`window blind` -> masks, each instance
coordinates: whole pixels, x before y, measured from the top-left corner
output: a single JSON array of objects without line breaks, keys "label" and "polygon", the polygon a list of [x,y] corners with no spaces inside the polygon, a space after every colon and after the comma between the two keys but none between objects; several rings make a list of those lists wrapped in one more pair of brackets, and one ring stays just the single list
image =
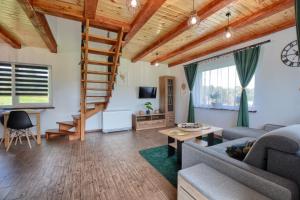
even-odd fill
[{"label": "window blind", "polygon": [[17,96],[48,96],[49,88],[49,68],[44,66],[39,66],[19,65],[15,65],[15,91]]},{"label": "window blind", "polygon": [[12,94],[12,66],[9,64],[0,63],[0,96],[11,96]]}]

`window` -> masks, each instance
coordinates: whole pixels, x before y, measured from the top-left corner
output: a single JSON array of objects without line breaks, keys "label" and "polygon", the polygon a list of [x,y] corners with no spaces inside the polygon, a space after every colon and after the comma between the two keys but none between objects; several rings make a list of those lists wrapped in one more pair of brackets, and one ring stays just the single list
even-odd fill
[{"label": "window", "polygon": [[[236,65],[231,65],[229,66],[205,71],[201,71],[200,67],[198,71],[194,89],[194,101],[196,107],[204,107],[226,109],[238,109],[240,101],[241,90],[242,90],[236,69]],[[247,87],[248,105],[250,109],[254,107],[254,94],[255,78],[253,78]]]},{"label": "window", "polygon": [[0,106],[12,106],[12,68],[10,64],[0,64]]},{"label": "window", "polygon": [[0,64],[0,107],[25,107],[50,106],[52,102],[51,99],[51,83],[50,85],[51,77],[51,68],[48,66],[43,66],[19,64]]}]

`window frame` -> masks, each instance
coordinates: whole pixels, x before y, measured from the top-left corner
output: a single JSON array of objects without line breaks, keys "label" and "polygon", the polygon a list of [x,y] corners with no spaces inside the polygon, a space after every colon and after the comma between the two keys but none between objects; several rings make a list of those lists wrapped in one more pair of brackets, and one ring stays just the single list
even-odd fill
[{"label": "window frame", "polygon": [[[41,64],[24,63],[18,62],[14,62],[0,61],[0,63],[6,64],[10,64],[12,68],[12,88],[11,92],[12,100],[12,105],[0,105],[0,108],[3,109],[9,109],[32,108],[49,107],[53,107],[53,98],[52,73],[52,67],[51,65]],[[16,85],[15,66],[17,65],[28,65],[38,67],[47,67],[48,69],[49,76],[48,77],[49,82],[48,85],[48,89],[49,103],[19,103],[19,98],[16,94]]]},{"label": "window frame", "polygon": [[[216,110],[235,111],[239,111],[239,105],[232,106],[224,105],[220,105],[216,106],[201,104],[201,93],[199,90],[199,94],[194,97],[196,91],[194,90],[196,85],[195,85],[194,84],[193,93],[193,100],[198,97],[199,98],[199,105],[195,106],[194,104],[194,108],[208,109],[212,110]],[[217,67],[209,68],[202,68],[202,67],[198,65],[197,73],[196,76],[201,76],[200,83],[199,81],[200,85],[199,84],[198,88],[201,89],[202,85],[203,72],[213,71],[214,70],[224,68],[228,68],[234,66],[235,66],[236,69],[236,65],[234,64],[229,64],[231,65],[225,64],[225,65]],[[254,79],[255,80],[254,84],[253,93],[254,91],[253,103],[252,105],[248,107],[248,111],[251,112],[257,112],[255,105],[256,82],[255,75],[254,75],[251,81]],[[195,84],[199,83],[197,82],[195,82]],[[240,84],[239,86],[241,87]],[[238,78],[237,76],[236,78]],[[197,77],[196,78],[197,80]]]}]

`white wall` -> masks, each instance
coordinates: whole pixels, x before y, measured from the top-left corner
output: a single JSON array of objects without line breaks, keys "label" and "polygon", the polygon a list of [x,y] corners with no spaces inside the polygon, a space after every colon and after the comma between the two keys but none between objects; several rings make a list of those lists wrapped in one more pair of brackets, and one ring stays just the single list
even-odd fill
[{"label": "white wall", "polygon": [[[0,44],[0,61],[4,61],[52,65],[52,79],[53,103],[54,109],[44,111],[41,116],[41,126],[43,133],[46,129],[53,128],[57,128],[56,121],[61,121],[72,120],[71,114],[77,114],[79,110],[80,96],[80,67],[78,64],[80,60],[81,30],[81,23],[54,17],[47,16],[50,26],[58,45],[58,54],[50,53],[48,49],[28,47],[23,47],[19,50],[14,49],[5,44]],[[129,60],[121,59],[119,70],[121,74],[125,75],[125,81],[116,85],[113,95],[108,108],[112,110],[119,109],[126,109],[134,112],[143,109],[143,104],[146,100],[141,100],[137,98],[137,92],[138,86],[158,86],[158,77],[164,75],[169,75],[171,70],[166,65],[162,65],[158,67],[152,67],[149,63],[143,62],[131,63]],[[91,118],[87,122],[87,130],[101,129],[101,112]],[[158,97],[152,101],[154,108],[158,108]],[[2,127],[0,127],[0,133],[2,133]]]},{"label": "white wall", "polygon": [[[236,49],[270,39],[271,43],[263,45],[256,74],[255,93],[255,105],[257,109],[257,113],[250,113],[250,127],[260,128],[266,123],[271,123],[287,125],[296,123],[300,123],[300,90],[300,68],[294,68],[288,67],[281,62],[281,51],[287,44],[296,39],[296,31],[294,27],[286,30],[249,42],[224,50],[208,56],[208,57],[232,50]],[[196,120],[210,124],[223,127],[230,127],[235,126],[237,118],[237,112],[235,111],[212,110],[196,108],[195,113]],[[178,95],[178,99],[182,100],[186,103],[177,103],[177,110],[180,110],[180,116],[176,116],[177,122],[185,121],[187,114],[187,105],[188,95]],[[177,80],[185,83],[183,67],[182,65],[180,66],[176,66],[177,76]]]}]

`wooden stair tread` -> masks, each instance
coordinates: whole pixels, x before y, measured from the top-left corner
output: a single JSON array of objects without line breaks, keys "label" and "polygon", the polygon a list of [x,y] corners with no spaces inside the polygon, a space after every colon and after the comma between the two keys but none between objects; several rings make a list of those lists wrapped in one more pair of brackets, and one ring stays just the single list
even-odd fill
[{"label": "wooden stair tread", "polygon": [[[114,63],[113,62],[99,61],[91,60],[87,60],[87,64],[98,65],[112,66]],[[81,61],[84,62],[84,60]],[[117,66],[119,65],[118,63]]]},{"label": "wooden stair tread", "polygon": [[106,101],[102,101],[98,102],[97,101],[93,102],[86,102],[86,104],[106,104],[108,102]]},{"label": "wooden stair tread", "polygon": [[94,80],[81,80],[82,82],[95,83],[110,83],[110,81],[106,81]]},{"label": "wooden stair tread", "polygon": [[[111,56],[115,55],[116,53],[112,51],[99,49],[93,48],[88,48],[88,53],[100,55]],[[85,47],[82,47],[83,52],[85,49]]]},{"label": "wooden stair tread", "polygon": [[[118,42],[117,41],[116,39],[113,39],[105,37],[99,35],[89,34],[88,36],[88,40],[90,41],[97,42],[110,45],[114,45]],[[86,34],[84,33],[82,33],[82,39],[85,40],[85,38]]]},{"label": "wooden stair tread", "polygon": [[56,129],[49,129],[44,132],[47,134],[51,134],[64,135],[68,135],[76,133],[73,131],[68,131]]},{"label": "wooden stair tread", "polygon": [[60,122],[56,122],[57,124],[61,124],[65,125],[74,126],[74,122],[72,121],[64,121]]},{"label": "wooden stair tread", "polygon": [[94,88],[85,88],[85,90],[99,91],[111,91],[108,89]]},{"label": "wooden stair tread", "polygon": [[[86,111],[91,111],[95,109],[96,108],[86,108]],[[81,112],[81,110],[78,111]]]},{"label": "wooden stair tread", "polygon": [[112,75],[112,72],[97,71],[89,70],[85,71],[87,70],[82,70],[82,73],[86,73],[85,72],[89,74],[105,75]]},{"label": "wooden stair tread", "polygon": [[[111,32],[117,33],[120,31],[118,30],[107,27],[94,27],[97,28],[98,30],[100,30],[98,29],[103,30]],[[85,26],[86,26],[86,22],[84,21],[81,23]],[[93,27],[89,27],[92,28],[93,28]]]},{"label": "wooden stair tread", "polygon": [[106,98],[111,96],[107,96],[106,94],[106,96],[92,95],[88,95],[85,97],[92,97],[96,98],[97,97],[102,98]]}]

